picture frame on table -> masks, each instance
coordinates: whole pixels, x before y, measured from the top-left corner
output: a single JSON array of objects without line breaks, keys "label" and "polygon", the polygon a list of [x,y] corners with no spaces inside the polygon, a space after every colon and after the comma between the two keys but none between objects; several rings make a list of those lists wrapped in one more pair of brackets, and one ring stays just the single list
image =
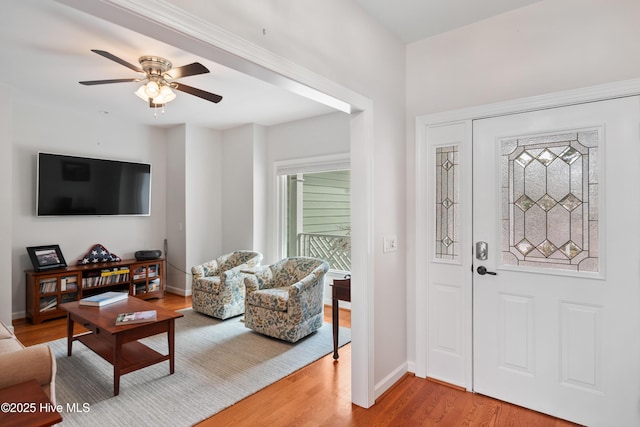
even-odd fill
[{"label": "picture frame on table", "polygon": [[26,248],[33,265],[34,270],[39,271],[67,267],[67,265],[59,245],[45,245],[43,246],[34,246]]}]

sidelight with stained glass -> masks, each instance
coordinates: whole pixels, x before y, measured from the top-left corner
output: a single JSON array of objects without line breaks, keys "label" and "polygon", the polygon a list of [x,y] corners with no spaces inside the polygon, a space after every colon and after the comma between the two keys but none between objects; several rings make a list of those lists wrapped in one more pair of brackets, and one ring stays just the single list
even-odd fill
[{"label": "sidelight with stained glass", "polygon": [[459,208],[459,157],[458,146],[436,147],[435,152],[435,221],[435,259],[458,260],[459,256],[458,220]]}]

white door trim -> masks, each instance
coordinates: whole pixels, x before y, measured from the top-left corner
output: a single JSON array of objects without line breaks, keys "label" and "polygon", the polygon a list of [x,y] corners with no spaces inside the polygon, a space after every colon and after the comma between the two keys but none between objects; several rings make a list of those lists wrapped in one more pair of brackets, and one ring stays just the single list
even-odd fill
[{"label": "white door trim", "polygon": [[[421,278],[428,277],[427,263],[422,261],[428,259],[430,241],[426,238],[428,229],[431,225],[424,220],[430,217],[431,200],[427,200],[427,187],[430,183],[430,165],[425,163],[427,146],[427,132],[429,128],[457,122],[469,122],[473,120],[504,115],[603,100],[640,94],[640,78],[537,96],[419,116],[416,118],[415,161],[415,224],[416,236],[414,249],[416,262],[411,267],[415,280],[415,352],[415,375],[425,378],[427,374],[429,348],[428,333],[428,304],[429,286],[427,282],[420,282]],[[472,348],[472,325],[466,321],[472,310],[471,273],[467,283],[462,284],[465,292],[459,320],[463,326],[463,332],[468,348]],[[462,383],[454,384],[472,390],[472,354],[469,350],[464,365],[465,372],[469,373]],[[472,242],[468,241],[461,244],[470,252]],[[470,271],[471,264],[462,266]],[[470,224],[463,224],[462,227],[470,227]]]},{"label": "white door trim", "polygon": [[374,233],[373,211],[374,205],[373,176],[373,101],[366,97],[266,49],[219,27],[164,0],[103,0],[99,2],[88,2],[84,0],[56,0],[61,3],[183,49],[226,66],[337,109],[351,114],[351,133],[352,207],[352,339],[352,402],[367,409],[375,403],[374,326],[374,296],[375,282],[373,237]]}]

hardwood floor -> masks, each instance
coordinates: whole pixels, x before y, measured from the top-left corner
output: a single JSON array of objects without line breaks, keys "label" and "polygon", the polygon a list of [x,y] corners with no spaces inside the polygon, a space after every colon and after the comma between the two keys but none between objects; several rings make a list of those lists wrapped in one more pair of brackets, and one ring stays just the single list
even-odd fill
[{"label": "hardwood floor", "polygon": [[[398,383],[377,400],[375,405],[368,409],[351,404],[351,349],[348,345],[340,349],[340,361],[334,361],[331,354],[304,368],[200,423],[199,427],[278,425],[283,426],[459,426],[509,426],[564,427],[576,425],[546,415],[430,380],[418,378],[410,374],[405,375]],[[23,344],[28,346],[66,337],[66,319],[55,319],[34,326],[22,319],[13,322],[16,334]],[[191,307],[191,298],[168,294],[165,298],[149,301],[173,310]],[[351,327],[350,311],[340,310],[340,325]],[[326,306],[325,321],[331,322],[331,308]]]}]

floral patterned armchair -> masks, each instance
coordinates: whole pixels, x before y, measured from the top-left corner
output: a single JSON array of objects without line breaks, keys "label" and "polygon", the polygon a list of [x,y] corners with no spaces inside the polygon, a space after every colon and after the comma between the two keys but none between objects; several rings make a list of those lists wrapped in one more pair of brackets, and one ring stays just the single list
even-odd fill
[{"label": "floral patterned armchair", "polygon": [[296,342],[320,328],[323,324],[324,310],[323,296],[324,290],[324,278],[329,268],[329,264],[324,260],[306,257],[293,257],[281,260],[269,266],[262,267],[253,273],[244,276],[246,292],[245,307],[245,326],[262,334],[292,342]]},{"label": "floral patterned armchair", "polygon": [[263,257],[261,253],[247,250],[240,250],[223,255],[216,259],[197,266],[192,267],[192,306],[195,311],[221,319],[226,319],[244,313],[245,295],[245,290],[242,270],[258,267]]}]

